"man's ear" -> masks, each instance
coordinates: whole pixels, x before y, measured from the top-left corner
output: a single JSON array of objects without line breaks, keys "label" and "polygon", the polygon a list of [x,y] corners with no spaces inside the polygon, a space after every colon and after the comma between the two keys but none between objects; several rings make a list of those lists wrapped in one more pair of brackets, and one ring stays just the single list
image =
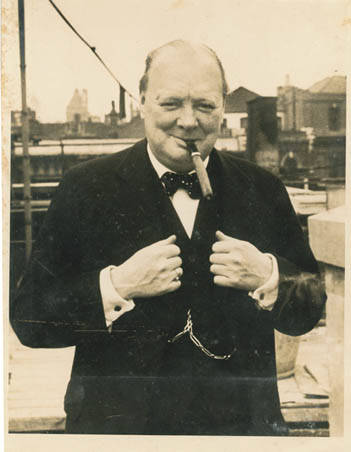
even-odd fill
[{"label": "man's ear", "polygon": [[143,91],[140,95],[140,108],[141,118],[142,118],[146,117],[144,116],[145,100],[145,94]]},{"label": "man's ear", "polygon": [[223,99],[223,103],[221,115],[222,116],[221,121],[222,124],[223,122],[224,117],[226,102],[226,96],[224,96]]}]

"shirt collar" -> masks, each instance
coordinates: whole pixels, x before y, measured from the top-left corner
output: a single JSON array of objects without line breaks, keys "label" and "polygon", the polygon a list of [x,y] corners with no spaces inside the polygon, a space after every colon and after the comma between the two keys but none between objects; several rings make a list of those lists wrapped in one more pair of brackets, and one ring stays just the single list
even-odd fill
[{"label": "shirt collar", "polygon": [[[151,150],[149,144],[147,144],[147,150],[151,163],[157,174],[160,179],[166,172],[174,172],[161,163],[155,156]],[[209,159],[209,157],[208,157],[204,160],[204,164],[206,168],[207,167]],[[196,171],[194,170],[193,170],[188,174],[190,174]]]}]

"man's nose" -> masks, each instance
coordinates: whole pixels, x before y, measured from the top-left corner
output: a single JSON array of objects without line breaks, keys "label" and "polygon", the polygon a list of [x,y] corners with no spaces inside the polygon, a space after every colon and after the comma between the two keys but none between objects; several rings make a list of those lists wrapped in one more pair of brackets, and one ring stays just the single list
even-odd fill
[{"label": "man's nose", "polygon": [[196,116],[193,107],[189,105],[186,105],[181,109],[180,114],[177,121],[178,125],[179,126],[185,128],[193,128],[197,126],[198,124]]}]

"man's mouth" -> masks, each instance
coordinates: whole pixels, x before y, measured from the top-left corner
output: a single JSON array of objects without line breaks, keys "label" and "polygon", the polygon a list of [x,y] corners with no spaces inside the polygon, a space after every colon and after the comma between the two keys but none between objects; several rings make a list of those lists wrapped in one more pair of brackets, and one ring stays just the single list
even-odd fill
[{"label": "man's mouth", "polygon": [[186,149],[188,149],[188,146],[187,146],[189,142],[194,143],[201,140],[201,138],[180,137],[173,135],[171,136],[176,140],[177,144]]}]

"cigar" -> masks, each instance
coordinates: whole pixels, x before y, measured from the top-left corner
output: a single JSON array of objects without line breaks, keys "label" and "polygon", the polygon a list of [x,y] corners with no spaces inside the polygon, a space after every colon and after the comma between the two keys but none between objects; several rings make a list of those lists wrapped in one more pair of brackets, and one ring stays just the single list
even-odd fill
[{"label": "cigar", "polygon": [[184,140],[187,146],[187,148],[191,153],[192,160],[195,168],[201,189],[203,197],[208,200],[212,198],[213,194],[212,188],[210,183],[206,169],[202,160],[201,155],[197,148],[194,140]]}]

